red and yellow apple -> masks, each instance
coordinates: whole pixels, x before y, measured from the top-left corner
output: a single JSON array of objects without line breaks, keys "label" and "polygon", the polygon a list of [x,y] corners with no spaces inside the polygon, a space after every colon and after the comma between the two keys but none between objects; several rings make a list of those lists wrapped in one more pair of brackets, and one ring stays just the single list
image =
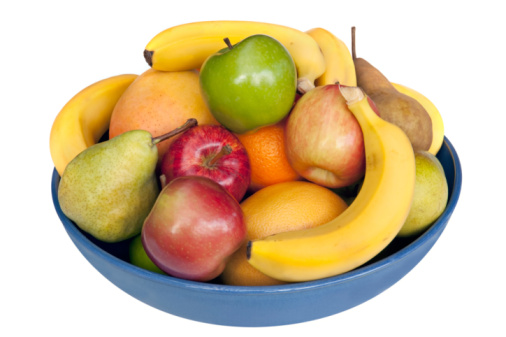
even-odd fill
[{"label": "red and yellow apple", "polygon": [[170,275],[185,279],[199,281],[208,281],[214,279],[224,270],[227,260],[241,245],[245,241],[246,231],[242,210],[238,201],[218,183],[208,178],[200,176],[186,176],[174,179],[163,188],[149,215],[145,220],[141,234],[143,246],[148,256],[161,270]]},{"label": "red and yellow apple", "polygon": [[285,132],[287,157],[294,170],[307,180],[331,188],[337,188],[351,185],[363,177],[365,170],[365,155],[362,131],[358,122],[347,106],[346,102],[339,90],[339,85],[326,85],[314,89],[306,93],[298,100],[288,118]]}]

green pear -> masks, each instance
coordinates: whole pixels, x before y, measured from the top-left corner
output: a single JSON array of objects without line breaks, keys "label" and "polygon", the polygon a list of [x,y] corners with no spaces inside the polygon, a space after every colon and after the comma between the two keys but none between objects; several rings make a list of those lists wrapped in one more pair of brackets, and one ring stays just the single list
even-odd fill
[{"label": "green pear", "polygon": [[434,223],[436,219],[440,216],[446,207],[448,199],[448,186],[444,170],[437,157],[426,151],[415,151],[416,174],[416,178],[414,196],[410,211],[404,224],[398,235],[403,237],[417,235],[423,232]]},{"label": "green pear", "polygon": [[99,240],[107,242],[118,242],[140,234],[143,223],[155,202],[160,191],[155,173],[158,157],[158,150],[156,144],[177,134],[197,124],[196,119],[190,119],[182,126],[164,135],[154,138],[148,131],[140,130],[131,130],[104,142],[93,145],[82,152],[69,163],[62,175],[58,191],[58,198],[62,212],[80,228]]}]

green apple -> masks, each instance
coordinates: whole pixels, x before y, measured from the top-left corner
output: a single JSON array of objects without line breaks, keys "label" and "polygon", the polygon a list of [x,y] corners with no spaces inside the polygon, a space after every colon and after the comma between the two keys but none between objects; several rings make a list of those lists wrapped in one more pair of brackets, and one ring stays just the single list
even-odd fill
[{"label": "green apple", "polygon": [[202,66],[200,72],[200,84],[203,97],[216,120],[232,132],[243,133],[254,130],[260,127],[277,123],[289,113],[295,98],[297,86],[297,73],[293,59],[285,47],[275,39],[266,35],[259,34],[250,36],[232,46],[226,38],[227,47],[208,57]]},{"label": "green apple", "polygon": [[134,265],[141,268],[154,272],[161,274],[166,274],[154,264],[147,254],[143,246],[142,242],[141,235],[137,235],[131,242],[129,248],[129,254],[130,262]]},{"label": "green apple", "polygon": [[415,151],[416,175],[415,188],[413,200],[411,208],[407,218],[403,226],[398,235],[403,237],[408,236],[412,236],[420,234],[431,226],[434,222],[442,213],[446,207],[448,198],[448,186],[444,170],[437,157],[426,151]]}]

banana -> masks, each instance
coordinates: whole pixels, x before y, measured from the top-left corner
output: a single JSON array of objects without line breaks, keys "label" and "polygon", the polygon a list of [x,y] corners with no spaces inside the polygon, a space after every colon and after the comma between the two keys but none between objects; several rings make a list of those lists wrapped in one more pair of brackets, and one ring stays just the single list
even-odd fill
[{"label": "banana", "polygon": [[195,69],[201,66],[208,56],[226,47],[224,38],[228,37],[231,43],[235,44],[247,37],[256,34],[264,34],[273,37],[286,47],[293,59],[298,73],[298,88],[303,94],[315,87],[314,81],[325,72],[325,60],[315,40],[302,31],[285,26],[261,22],[243,21],[203,21],[174,26],[163,31],[153,37],[147,45],[144,52],[144,56],[148,64],[156,70],[169,71],[179,71]]},{"label": "banana", "polygon": [[349,108],[357,119],[363,131],[366,156],[366,171],[363,185],[357,197],[345,212],[326,224],[314,228],[277,234],[261,239],[248,242],[247,258],[250,264],[270,277],[285,281],[308,281],[336,275],[349,271],[363,264],[375,256],[390,243],[402,227],[410,209],[414,191],[415,179],[415,158],[410,141],[401,129],[377,116],[370,106],[368,98],[359,87],[341,87],[341,91],[347,102]]},{"label": "banana", "polygon": [[98,142],[108,128],[112,112],[117,102],[123,93],[127,88],[137,77],[137,75],[129,74],[124,74],[111,77],[97,82],[85,88],[68,101],[56,117],[51,128],[50,139],[50,149],[51,155],[55,168],[61,176],[68,163],[78,154],[90,146]]},{"label": "banana", "polygon": [[321,86],[338,82],[341,84],[348,86],[356,86],[357,84],[355,68],[352,56],[346,44],[329,31],[318,27],[305,32],[309,35],[318,43],[324,57],[326,65],[326,69],[322,76],[316,79],[316,85]]},{"label": "banana", "polygon": [[436,156],[442,145],[444,138],[444,125],[442,117],[440,113],[436,107],[428,98],[416,91],[403,85],[392,83],[393,86],[400,92],[406,95],[411,97],[419,102],[425,109],[429,115],[431,119],[432,123],[432,131],[433,139],[430,147],[427,151]]}]

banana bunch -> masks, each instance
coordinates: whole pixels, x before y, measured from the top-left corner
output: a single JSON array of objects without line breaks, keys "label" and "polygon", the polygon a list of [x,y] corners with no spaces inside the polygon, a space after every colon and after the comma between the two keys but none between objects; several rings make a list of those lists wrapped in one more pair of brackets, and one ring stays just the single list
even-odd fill
[{"label": "banana bunch", "polygon": [[298,73],[298,89],[303,93],[314,88],[316,79],[324,73],[326,69],[324,57],[317,42],[309,35],[301,31],[285,26],[267,23],[246,21],[206,21],[185,24],[172,27],[161,32],[152,38],[145,48],[144,56],[148,64],[156,70],[169,71],[179,71],[195,69],[201,66],[208,56],[226,47],[223,39],[228,37],[231,43],[235,44],[247,37],[256,34],[264,34],[273,37],[286,47],[293,59]]},{"label": "banana bunch", "polygon": [[395,237],[403,225],[410,209],[413,198],[416,172],[414,154],[411,144],[405,133],[398,127],[378,117],[371,107],[367,96],[358,87],[341,87],[341,91],[350,109],[357,119],[363,131],[366,156],[366,164],[367,170],[362,187],[357,197],[344,213],[324,225],[308,229],[277,234],[248,242],[248,260],[251,265],[270,277],[284,281],[296,282],[313,280],[336,275],[352,270],[370,260],[386,247]]},{"label": "banana bunch", "polygon": [[331,33],[323,28],[315,28],[305,32],[285,26],[267,23],[246,21],[206,21],[185,24],[169,28],[156,35],[147,45],[144,52],[145,59],[151,67],[158,70],[169,71],[178,71],[199,68],[208,56],[225,47],[223,39],[228,36],[232,45],[253,34],[266,34],[276,39],[285,46],[292,56],[298,72],[298,88],[301,93],[309,92],[315,85],[321,85],[339,83],[352,86],[356,86],[356,78],[354,64],[349,50],[345,44]]},{"label": "banana bunch", "polygon": [[326,66],[325,72],[318,78],[316,80],[315,84],[318,86],[323,86],[329,84],[334,84],[338,82],[343,85],[350,86],[356,86],[357,84],[354,62],[351,54],[345,43],[327,30],[318,27],[308,30],[306,33],[312,37],[318,44],[324,57]]},{"label": "banana bunch", "polygon": [[129,73],[108,78],[97,82],[87,87],[78,93],[69,101],[66,104],[59,113],[53,123],[50,135],[50,150],[53,162],[56,169],[61,176],[65,168],[70,161],[81,152],[92,145],[97,143],[99,140],[108,129],[112,112],[117,102],[123,93],[128,87],[138,76]]}]

